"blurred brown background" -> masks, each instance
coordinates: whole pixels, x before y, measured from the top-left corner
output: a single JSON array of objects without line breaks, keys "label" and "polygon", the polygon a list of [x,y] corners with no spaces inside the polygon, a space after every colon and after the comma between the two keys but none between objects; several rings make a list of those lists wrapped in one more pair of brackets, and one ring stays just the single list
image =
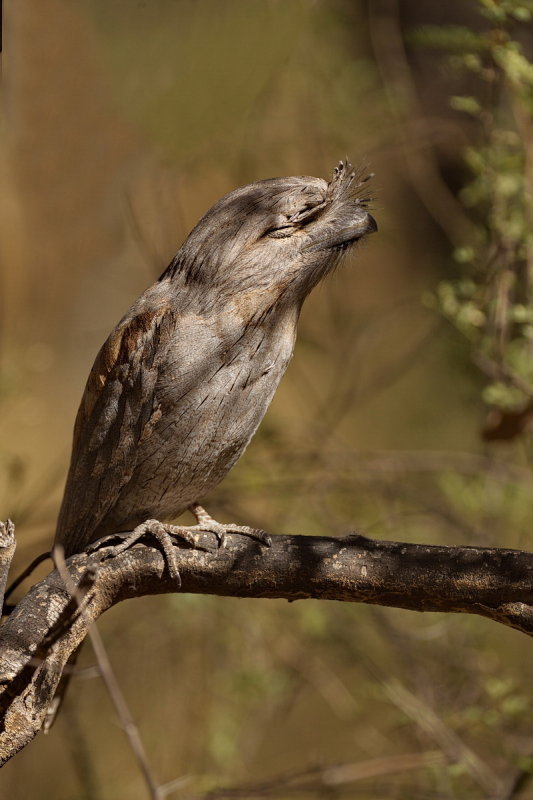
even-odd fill
[{"label": "blurred brown background", "polygon": [[[73,420],[88,370],[107,333],[141,291],[161,273],[194,223],[216,199],[239,184],[277,175],[306,174],[328,177],[340,157],[368,163],[376,174],[374,213],[380,230],[310,297],[304,309],[295,357],[258,435],[231,475],[210,498],[207,509],[219,519],[259,525],[274,533],[341,534],[351,530],[399,540],[526,547],[532,482],[519,444],[490,450],[478,438],[483,414],[478,378],[462,338],[422,302],[424,294],[455,269],[449,254],[471,224],[455,197],[472,124],[447,105],[459,79],[440,69],[437,57],[405,45],[404,34],[421,23],[478,24],[475,1],[254,0],[6,0],[0,156],[0,516],[17,522],[19,546],[14,572],[50,545],[68,461]],[[335,797],[487,797],[482,774],[497,788],[532,752],[528,643],[519,635],[485,620],[313,602],[295,604],[175,595],[129,602],[106,614],[99,625],[159,781],[190,776],[171,796],[198,797],[214,786],[247,784],[310,767],[381,759],[372,778],[340,782]],[[64,712],[48,737],[41,736],[6,767],[0,778],[0,796],[14,800],[33,798],[144,798],[147,794],[99,679],[78,679],[72,687]],[[394,766],[398,755],[413,756],[402,769]],[[310,797],[281,788],[275,796]],[[81,664],[95,661],[87,645]]]}]

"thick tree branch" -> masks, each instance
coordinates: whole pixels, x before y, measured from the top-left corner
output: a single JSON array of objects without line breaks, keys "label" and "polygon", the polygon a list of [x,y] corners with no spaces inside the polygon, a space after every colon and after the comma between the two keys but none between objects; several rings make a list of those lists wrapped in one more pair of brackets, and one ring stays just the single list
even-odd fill
[{"label": "thick tree branch", "polygon": [[[301,536],[276,536],[268,549],[246,538],[229,534],[227,548],[208,552],[179,547],[178,557],[183,592],[242,597],[301,599],[313,598],[377,604],[421,611],[460,612],[481,615],[533,635],[533,553],[508,549],[432,546],[373,540],[357,535],[340,538]],[[67,659],[87,634],[89,625],[114,604],[131,597],[174,592],[176,588],[157,549],[141,545],[95,567],[95,556],[77,555],[66,562],[72,580],[83,587],[84,611],[82,615],[57,571],[30,589],[0,629],[0,764],[5,762],[36,736]],[[213,546],[213,537],[207,534],[198,538],[204,547]]]}]

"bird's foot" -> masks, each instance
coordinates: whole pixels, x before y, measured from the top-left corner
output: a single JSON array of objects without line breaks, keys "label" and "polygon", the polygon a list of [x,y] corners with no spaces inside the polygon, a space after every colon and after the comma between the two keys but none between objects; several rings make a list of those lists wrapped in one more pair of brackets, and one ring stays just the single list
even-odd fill
[{"label": "bird's foot", "polygon": [[[196,518],[198,524],[193,526],[184,526],[162,523],[154,519],[147,520],[125,534],[114,534],[104,537],[87,548],[87,553],[92,553],[104,548],[108,548],[102,556],[103,561],[117,556],[124,552],[145,537],[150,535],[158,543],[161,549],[170,574],[180,588],[181,578],[178,569],[173,539],[178,538],[183,540],[195,549],[211,553],[211,549],[199,544],[195,535],[199,533],[212,533],[216,536],[219,547],[223,547],[225,543],[225,537],[227,533],[237,533],[257,540],[268,548],[271,544],[271,538],[265,531],[245,526],[239,526],[231,524],[223,524],[216,521],[197,503],[189,508]],[[120,537],[122,541],[110,547],[110,543]]]},{"label": "bird's foot", "polygon": [[[173,536],[185,541],[193,548],[207,552],[211,552],[210,548],[206,548],[198,543],[193,533],[197,526],[188,527],[166,524],[154,519],[149,519],[139,525],[129,532],[124,534],[114,534],[104,537],[87,548],[87,553],[92,553],[104,548],[109,548],[101,557],[103,561],[117,556],[124,552],[145,537],[150,535],[159,544],[171,577],[175,580],[179,588],[181,584],[181,578],[178,569],[175,550],[173,544]],[[110,541],[115,541],[120,535],[121,541],[113,546],[109,547]]]},{"label": "bird's foot", "polygon": [[203,507],[195,503],[188,508],[196,519],[198,524],[187,528],[188,531],[210,532],[214,534],[218,541],[219,547],[225,547],[226,533],[237,533],[255,539],[264,545],[270,547],[272,543],[271,538],[268,533],[261,529],[253,528],[246,526],[240,526],[233,524],[222,524],[212,518]]}]

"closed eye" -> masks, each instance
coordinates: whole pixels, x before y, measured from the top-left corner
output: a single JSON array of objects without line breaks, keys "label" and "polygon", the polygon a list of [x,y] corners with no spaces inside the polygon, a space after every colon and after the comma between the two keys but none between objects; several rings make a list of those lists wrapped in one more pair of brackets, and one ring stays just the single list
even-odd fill
[{"label": "closed eye", "polygon": [[293,230],[300,228],[314,220],[327,203],[323,201],[319,203],[308,202],[290,215],[280,219],[279,224],[273,225],[263,233],[263,237],[280,238],[284,238],[289,236]]},{"label": "closed eye", "polygon": [[268,229],[262,234],[262,238],[266,237],[275,238],[284,238],[288,237],[295,228],[295,225],[292,223],[288,223],[275,226]]}]

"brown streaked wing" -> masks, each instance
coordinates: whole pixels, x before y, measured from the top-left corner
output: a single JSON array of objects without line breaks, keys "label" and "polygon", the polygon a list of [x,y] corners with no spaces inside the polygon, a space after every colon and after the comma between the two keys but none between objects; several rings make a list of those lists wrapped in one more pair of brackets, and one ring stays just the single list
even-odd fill
[{"label": "brown streaked wing", "polygon": [[97,356],[87,382],[75,423],[72,456],[63,500],[58,521],[56,540],[62,543],[68,555],[77,551],[81,543],[84,547],[93,540],[92,534],[98,527],[117,500],[121,490],[130,480],[135,464],[137,444],[157,407],[155,389],[161,360],[165,357],[169,332],[174,326],[174,313],[165,307],[124,319],[109,336]]}]

